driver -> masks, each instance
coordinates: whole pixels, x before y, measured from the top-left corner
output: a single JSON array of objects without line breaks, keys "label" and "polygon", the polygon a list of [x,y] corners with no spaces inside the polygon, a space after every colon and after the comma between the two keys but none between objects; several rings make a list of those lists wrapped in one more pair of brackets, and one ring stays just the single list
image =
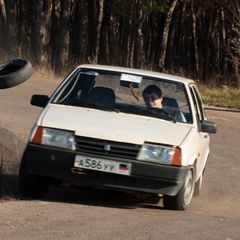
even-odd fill
[{"label": "driver", "polygon": [[163,108],[162,101],[163,100],[162,93],[161,89],[155,85],[149,85],[144,89],[142,94],[143,96],[144,101],[147,108]]},{"label": "driver", "polygon": [[159,108],[164,110],[166,112],[171,114],[168,115],[174,118],[178,121],[182,122],[186,122],[185,116],[183,114],[180,110],[172,107],[163,106],[162,101],[163,101],[162,92],[160,88],[158,86],[154,85],[149,85],[143,90],[142,94],[145,104],[147,108]]}]

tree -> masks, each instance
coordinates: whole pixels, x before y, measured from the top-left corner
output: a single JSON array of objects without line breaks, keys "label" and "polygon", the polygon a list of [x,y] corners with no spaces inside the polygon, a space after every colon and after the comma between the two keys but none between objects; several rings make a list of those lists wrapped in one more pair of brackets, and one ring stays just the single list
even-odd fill
[{"label": "tree", "polygon": [[30,33],[31,49],[32,53],[34,56],[34,65],[39,66],[46,67],[45,48],[46,45],[48,44],[47,39],[46,18],[47,15],[43,14],[44,12],[44,2],[40,0],[32,0],[28,2],[29,4],[29,9],[31,9],[30,14],[31,12],[30,18],[32,23],[35,23],[30,25],[31,28]]},{"label": "tree", "polygon": [[96,1],[94,0],[90,0],[89,3],[88,8],[89,32],[89,54],[88,61],[91,63],[95,63],[95,65],[98,61],[99,48],[100,42],[100,38],[101,28],[103,17],[103,12],[104,0],[100,0]]},{"label": "tree", "polygon": [[161,52],[159,60],[159,65],[158,65],[160,70],[163,71],[165,70],[165,62],[167,51],[167,46],[169,33],[170,25],[171,23],[174,10],[178,2],[178,0],[173,0],[170,7],[168,12],[167,15],[163,32],[163,35],[161,45]]},{"label": "tree", "polygon": [[224,49],[225,49],[227,59],[230,63],[234,70],[233,84],[237,87],[239,88],[240,86],[240,8],[236,1],[229,5],[227,9],[226,17],[228,21],[229,28],[227,30],[227,37]]},{"label": "tree", "polygon": [[[240,5],[239,0],[214,0],[210,1],[194,0],[136,0],[132,1],[126,0],[38,0],[7,0],[0,0],[0,50],[4,52],[8,51],[8,57],[15,56],[27,58],[32,62],[34,66],[51,69],[58,75],[63,74],[68,67],[85,62],[118,65],[139,68],[159,70],[195,78],[206,84],[214,82],[220,85],[227,84],[239,86],[239,13]],[[2,53],[0,57],[5,58]]]},{"label": "tree", "polygon": [[66,62],[68,62],[69,58],[69,27],[71,13],[72,7],[72,2],[70,1],[60,0],[59,4],[60,4],[59,12],[60,12],[59,20],[58,39],[56,48],[56,52],[55,59],[56,59],[55,64],[55,72],[57,75],[61,75]]},{"label": "tree", "polygon": [[1,16],[1,28],[2,30],[0,35],[1,37],[1,41],[4,45],[5,44],[7,40],[6,40],[5,36],[7,35],[5,34],[7,31],[7,16],[6,11],[5,4],[4,0],[0,0],[0,4]]}]

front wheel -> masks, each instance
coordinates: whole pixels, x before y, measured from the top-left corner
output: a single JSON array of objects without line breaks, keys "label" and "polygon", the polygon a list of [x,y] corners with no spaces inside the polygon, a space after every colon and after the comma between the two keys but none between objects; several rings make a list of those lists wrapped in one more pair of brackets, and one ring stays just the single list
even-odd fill
[{"label": "front wheel", "polygon": [[185,210],[189,205],[192,199],[195,187],[194,174],[192,169],[190,169],[187,174],[183,185],[181,189],[176,196],[164,196],[163,200],[164,206],[165,208],[173,210]]},{"label": "front wheel", "polygon": [[30,174],[28,171],[27,165],[26,150],[25,151],[22,158],[22,159],[19,172],[19,185],[20,191],[24,196],[34,198],[39,198],[44,197],[48,190],[50,185],[49,179],[47,177],[36,175]]}]

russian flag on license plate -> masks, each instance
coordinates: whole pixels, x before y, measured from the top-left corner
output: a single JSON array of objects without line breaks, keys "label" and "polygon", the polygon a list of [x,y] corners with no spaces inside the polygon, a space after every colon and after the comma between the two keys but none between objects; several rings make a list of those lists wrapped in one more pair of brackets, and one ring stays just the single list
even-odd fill
[{"label": "russian flag on license plate", "polygon": [[124,171],[128,171],[128,166],[125,164],[120,164],[119,166],[119,170]]}]

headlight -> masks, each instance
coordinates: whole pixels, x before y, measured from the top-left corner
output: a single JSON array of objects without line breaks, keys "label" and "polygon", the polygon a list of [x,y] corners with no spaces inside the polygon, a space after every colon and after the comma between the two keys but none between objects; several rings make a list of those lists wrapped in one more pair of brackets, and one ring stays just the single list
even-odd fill
[{"label": "headlight", "polygon": [[172,147],[156,145],[153,144],[145,143],[142,147],[140,152],[138,156],[138,160],[156,162],[154,163],[159,163],[163,164],[180,166],[181,164],[181,152],[180,148],[176,147]]},{"label": "headlight", "polygon": [[33,137],[32,142],[38,144],[46,145],[51,146],[68,149],[75,150],[75,138],[73,132],[64,131],[60,130],[47,128],[39,127],[38,127]]}]

